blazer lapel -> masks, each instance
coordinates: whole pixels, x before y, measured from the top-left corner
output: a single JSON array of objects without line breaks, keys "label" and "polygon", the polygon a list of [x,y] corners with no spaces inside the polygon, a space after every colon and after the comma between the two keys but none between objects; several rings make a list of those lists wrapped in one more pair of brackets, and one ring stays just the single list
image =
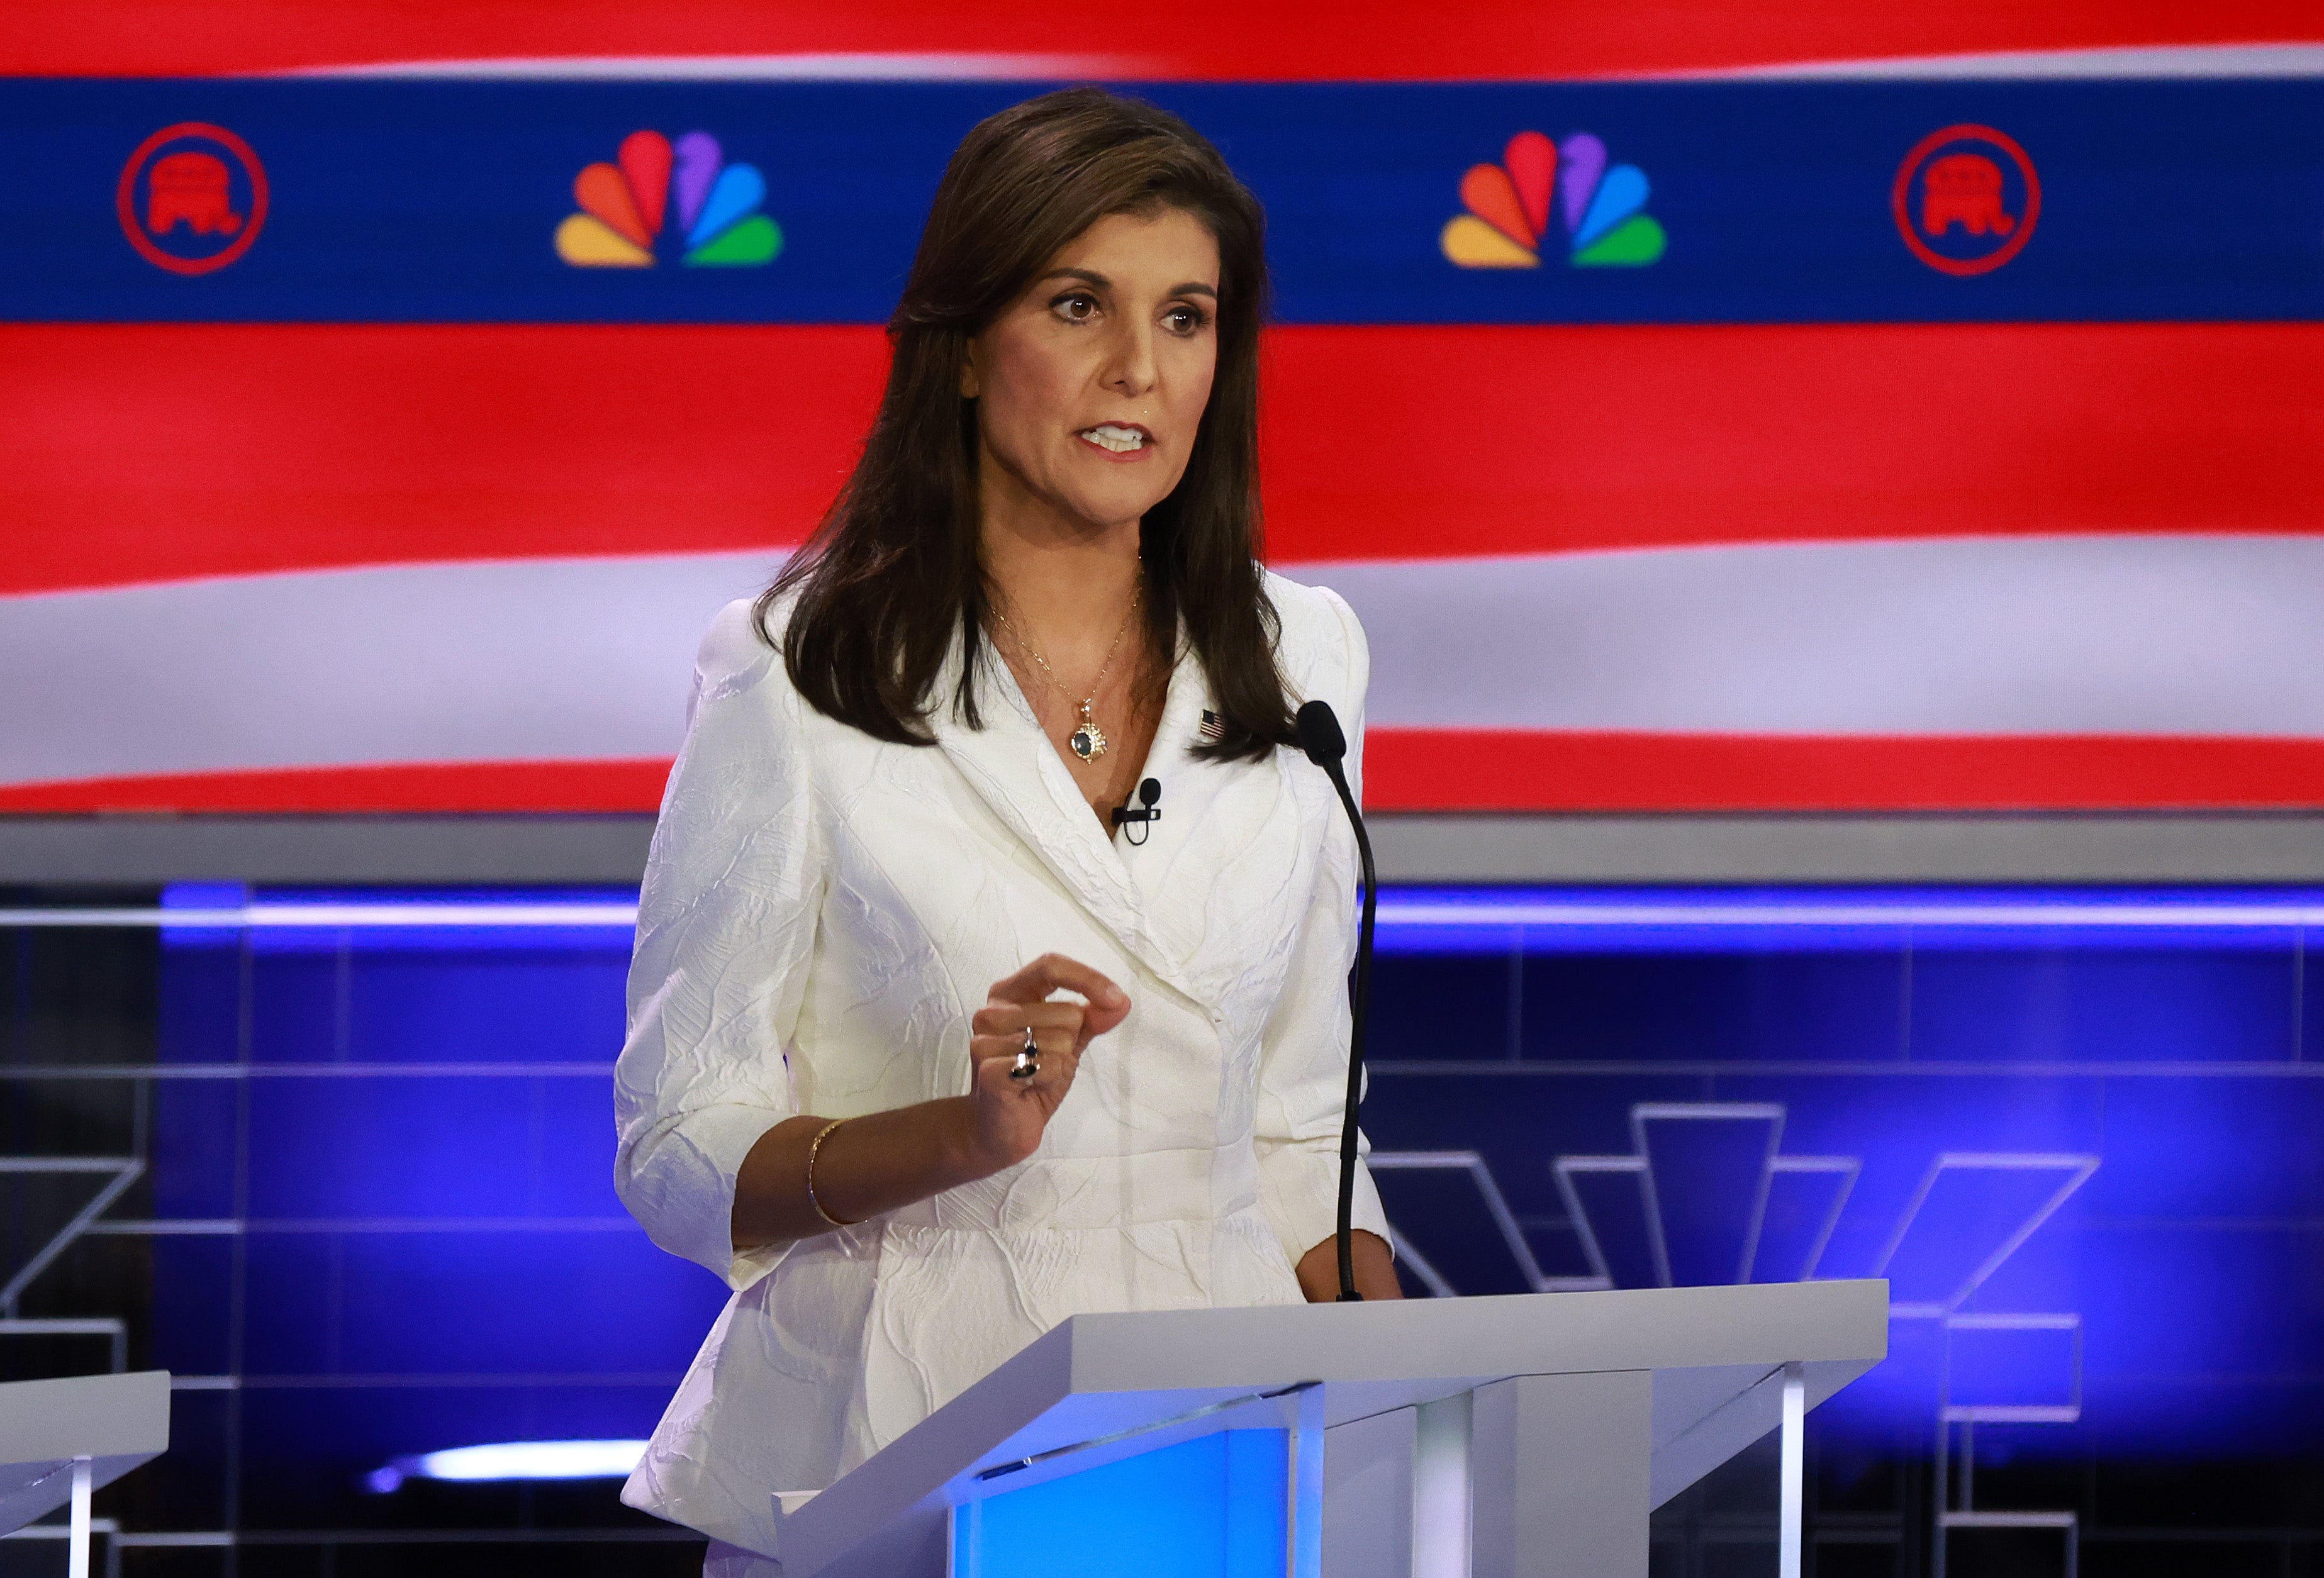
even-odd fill
[{"label": "blazer lapel", "polygon": [[[956,652],[932,693],[940,699],[929,720],[940,748],[999,821],[1038,857],[1084,909],[1147,967],[1182,993],[1191,990],[1177,961],[1160,945],[1152,931],[1136,883],[1091,811],[1008,667],[987,646],[982,668],[982,729],[968,729],[953,716],[949,700],[956,685],[961,660]],[[1199,683],[1199,665],[1183,656],[1171,682],[1174,696],[1190,664]]]},{"label": "blazer lapel", "polygon": [[1270,752],[1255,760],[1216,762],[1192,755],[1202,740],[1203,712],[1212,702],[1200,665],[1189,657],[1177,671],[1147,770],[1162,784],[1161,820],[1153,824],[1142,846],[1120,851],[1141,895],[1144,921],[1158,946],[1180,964],[1201,999],[1215,1006],[1231,982],[1248,972],[1267,950],[1250,937],[1255,916],[1277,912],[1294,928],[1303,906],[1284,897],[1304,892],[1313,841],[1305,830],[1318,821],[1312,791],[1332,794],[1321,773],[1286,751]]}]

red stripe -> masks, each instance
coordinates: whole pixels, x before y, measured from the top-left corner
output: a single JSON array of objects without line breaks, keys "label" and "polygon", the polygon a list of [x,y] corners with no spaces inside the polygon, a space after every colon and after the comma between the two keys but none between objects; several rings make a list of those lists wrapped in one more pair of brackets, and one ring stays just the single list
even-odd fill
[{"label": "red stripe", "polygon": [[[2324,741],[2235,739],[2063,738],[1930,738],[1852,739],[1378,729],[1367,739],[1367,805],[1375,811],[1681,812],[1942,812],[2009,810],[2311,809],[2324,805]],[[652,760],[376,766],[150,776],[0,788],[0,812],[652,812],[658,805],[669,764]]]},{"label": "red stripe", "polygon": [[1269,371],[1266,466],[1274,556],[1287,560],[1352,556],[1452,556],[1728,542],[2021,533],[2319,530],[2324,487],[2323,325],[1875,326],[1342,328],[1283,331]]},{"label": "red stripe", "polygon": [[796,540],[828,502],[858,445],[884,372],[877,328],[14,326],[0,328],[0,512],[23,546],[0,566],[0,592],[384,562],[734,549]]},{"label": "red stripe", "polygon": [[[1444,556],[1721,542],[2007,532],[2318,531],[2324,489],[2324,325],[1629,327],[1288,327],[1276,331],[1268,354],[1265,472],[1272,558]],[[884,344],[876,327],[40,326],[0,326],[0,518],[11,526],[0,592],[382,562],[754,548],[798,540],[824,509],[855,453],[884,375]]]},{"label": "red stripe", "polygon": [[732,0],[567,0],[552,7],[526,0],[464,0],[458,5],[411,5],[403,0],[12,0],[0,49],[0,73],[184,75],[421,60],[549,56],[777,53],[800,51],[1093,51],[1129,55],[1143,76],[1267,79],[1510,78],[1713,69],[1769,62],[1973,51],[2315,39],[2314,7],[2290,0],[2220,0],[2198,7],[2156,0],[1950,0],[1946,5],[1884,5],[1812,0],[1743,6],[1719,0],[1655,0],[1652,5],[1545,5],[1537,0],[1441,0],[1420,17],[1406,4],[1252,6],[1226,0],[1185,0],[1150,28],[1059,27],[1059,10],[1038,0],[890,0],[839,5]]},{"label": "red stripe", "polygon": [[1410,811],[1694,812],[1935,812],[2009,810],[2287,809],[2324,807],[2324,740],[2126,737],[1820,738],[1401,729],[1379,729],[1367,738],[1366,800],[1370,808]]},{"label": "red stripe", "polygon": [[376,765],[116,777],[0,786],[0,813],[122,812],[648,812],[657,809],[672,763],[666,759]]}]

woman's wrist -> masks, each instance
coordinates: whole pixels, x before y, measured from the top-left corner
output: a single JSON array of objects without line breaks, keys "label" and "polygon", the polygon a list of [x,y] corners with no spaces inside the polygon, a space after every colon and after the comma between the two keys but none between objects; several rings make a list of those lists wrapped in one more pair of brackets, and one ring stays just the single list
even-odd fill
[{"label": "woman's wrist", "polygon": [[938,1099],[835,1123],[825,1116],[801,1115],[778,1124],[761,1137],[741,1166],[732,1215],[732,1234],[737,1250],[761,1248],[853,1225],[1001,1171],[1010,1161],[989,1154],[972,1097]]},{"label": "woman's wrist", "polygon": [[928,1105],[940,1109],[938,1131],[944,1137],[939,1148],[940,1164],[948,1179],[942,1188],[954,1188],[982,1180],[1008,1168],[1019,1159],[998,1154],[991,1145],[973,1096],[944,1097]]}]

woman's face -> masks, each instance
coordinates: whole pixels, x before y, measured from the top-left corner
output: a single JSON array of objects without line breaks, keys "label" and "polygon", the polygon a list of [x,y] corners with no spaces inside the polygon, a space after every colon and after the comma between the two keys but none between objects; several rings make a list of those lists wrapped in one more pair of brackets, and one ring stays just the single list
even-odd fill
[{"label": "woman's face", "polygon": [[1218,245],[1205,224],[1181,209],[1167,208],[1148,214],[1109,215],[1059,251],[1043,274],[970,346],[962,392],[977,399],[983,465],[1000,470],[985,485],[1018,489],[1069,518],[1100,528],[1135,522],[1172,491],[1183,474],[1212,389],[1216,360],[1215,317],[1220,270]]}]

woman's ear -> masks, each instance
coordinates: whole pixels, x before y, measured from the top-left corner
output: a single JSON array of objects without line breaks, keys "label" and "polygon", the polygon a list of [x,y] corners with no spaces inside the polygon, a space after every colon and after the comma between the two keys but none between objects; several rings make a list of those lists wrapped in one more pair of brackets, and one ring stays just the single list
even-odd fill
[{"label": "woman's ear", "polygon": [[976,350],[974,343],[971,342],[964,349],[960,366],[960,395],[964,399],[978,399],[980,388],[975,362]]}]

